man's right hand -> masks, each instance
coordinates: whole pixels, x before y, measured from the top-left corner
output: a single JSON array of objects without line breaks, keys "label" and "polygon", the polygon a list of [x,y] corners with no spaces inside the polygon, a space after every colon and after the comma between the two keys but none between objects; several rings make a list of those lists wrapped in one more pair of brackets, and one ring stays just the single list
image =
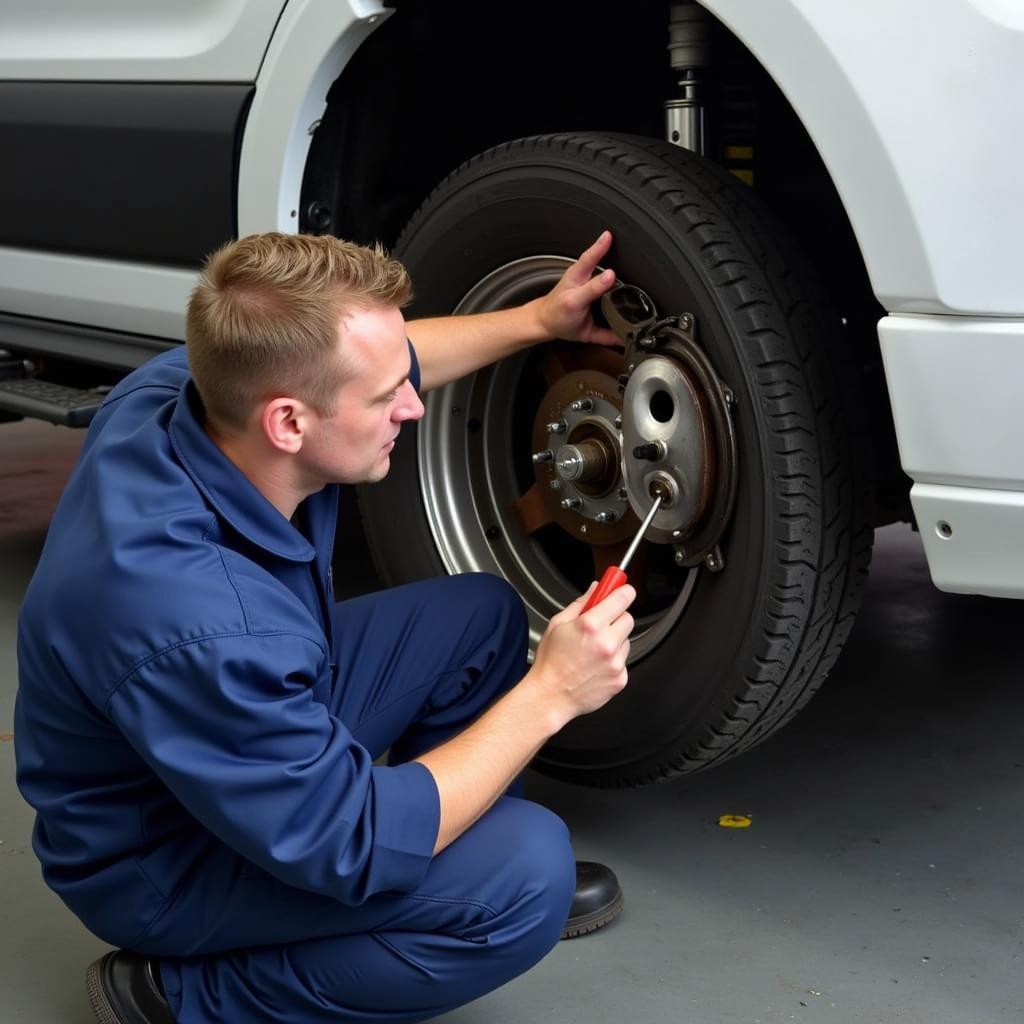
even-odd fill
[{"label": "man's right hand", "polygon": [[630,648],[629,637],[635,622],[627,610],[636,597],[636,590],[629,584],[623,585],[587,612],[582,612],[587,600],[597,585],[595,581],[587,591],[551,619],[537,649],[533,667],[521,684],[536,688],[543,698],[552,701],[566,722],[600,708],[624,688],[627,682],[626,662]]},{"label": "man's right hand", "polygon": [[434,850],[437,854],[473,824],[511,784],[547,740],[572,719],[599,708],[625,687],[627,678],[625,667],[634,620],[627,610],[637,594],[632,586],[624,585],[584,614],[582,609],[597,584],[551,619],[536,653],[534,664],[525,677],[464,731],[414,759],[429,769],[437,785],[440,804],[440,823]]}]

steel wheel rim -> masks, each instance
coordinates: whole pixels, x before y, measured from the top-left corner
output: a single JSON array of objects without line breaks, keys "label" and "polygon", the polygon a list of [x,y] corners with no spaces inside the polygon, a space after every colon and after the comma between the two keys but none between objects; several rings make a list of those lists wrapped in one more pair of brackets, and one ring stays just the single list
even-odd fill
[{"label": "steel wheel rim", "polygon": [[[531,653],[535,649],[549,618],[580,593],[560,566],[556,544],[542,544],[524,535],[509,508],[522,495],[521,470],[517,475],[515,453],[529,450],[529,441],[514,434],[513,418],[508,414],[509,397],[518,395],[530,353],[523,353],[424,395],[425,413],[417,431],[417,456],[422,502],[438,555],[448,573],[487,572],[508,578],[523,599],[529,619]],[[473,285],[452,312],[459,314],[482,312],[519,304],[546,292],[573,260],[563,256],[539,255],[513,261],[499,267]],[[686,571],[675,597],[668,606],[654,614],[637,617],[637,629],[631,637],[631,664],[659,645],[676,624],[692,598],[699,570]]]}]

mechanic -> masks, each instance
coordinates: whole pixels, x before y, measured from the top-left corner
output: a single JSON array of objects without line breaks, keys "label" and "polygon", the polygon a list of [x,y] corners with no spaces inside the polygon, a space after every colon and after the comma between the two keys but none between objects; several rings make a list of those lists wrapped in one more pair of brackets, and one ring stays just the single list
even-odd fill
[{"label": "mechanic", "polygon": [[494,313],[405,322],[401,310],[412,294],[405,268],[383,253],[326,236],[259,234],[230,243],[210,258],[189,303],[185,348],[161,354],[120,382],[98,412],[54,517],[20,617],[16,743],[19,786],[38,813],[33,841],[46,881],[94,934],[118,948],[88,968],[87,984],[94,1011],[104,1024],[422,1020],[488,993],[538,962],[560,938],[608,921],[622,904],[615,875],[598,864],[576,871],[566,828],[553,813],[520,797],[519,776],[541,745],[571,719],[601,707],[625,685],[634,588],[625,586],[583,615],[585,595],[552,618],[528,670],[525,610],[510,586],[493,575],[471,574],[425,581],[334,604],[330,570],[340,484],[383,479],[402,424],[424,415],[418,391],[437,387],[532,344],[560,337],[610,345],[618,339],[593,321],[590,304],[613,285],[613,271],[597,271],[612,242],[605,231],[548,293],[524,305]]}]

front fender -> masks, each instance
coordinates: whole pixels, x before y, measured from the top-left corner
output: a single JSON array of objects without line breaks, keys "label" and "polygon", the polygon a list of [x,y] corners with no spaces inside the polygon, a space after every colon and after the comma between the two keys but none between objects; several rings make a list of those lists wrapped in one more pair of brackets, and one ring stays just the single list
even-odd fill
[{"label": "front fender", "polygon": [[1019,277],[1019,240],[1024,234],[1024,213],[1012,169],[1024,162],[1024,140],[1015,127],[1019,122],[1019,97],[1024,94],[1024,17],[993,0],[906,0],[898,4],[867,0],[854,4],[825,4],[810,0],[702,0],[703,4],[741,40],[779,84],[816,145],[843,202],[857,238],[877,298],[889,311],[1014,316],[1024,313]]}]

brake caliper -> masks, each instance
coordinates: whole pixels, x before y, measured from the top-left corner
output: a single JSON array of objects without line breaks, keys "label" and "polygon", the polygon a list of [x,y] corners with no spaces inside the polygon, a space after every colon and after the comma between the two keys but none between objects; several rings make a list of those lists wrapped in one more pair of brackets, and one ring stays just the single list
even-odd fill
[{"label": "brake caliper", "polygon": [[717,375],[706,353],[696,343],[696,320],[690,312],[659,318],[653,302],[640,288],[619,284],[601,299],[605,319],[626,345],[626,373],[618,380],[622,398],[621,474],[630,503],[640,516],[648,510],[654,494],[662,495],[663,503],[646,537],[650,540],[674,545],[676,564],[687,567],[703,564],[713,572],[721,571],[725,564],[720,542],[735,505],[737,445],[732,415],[734,393]]}]

